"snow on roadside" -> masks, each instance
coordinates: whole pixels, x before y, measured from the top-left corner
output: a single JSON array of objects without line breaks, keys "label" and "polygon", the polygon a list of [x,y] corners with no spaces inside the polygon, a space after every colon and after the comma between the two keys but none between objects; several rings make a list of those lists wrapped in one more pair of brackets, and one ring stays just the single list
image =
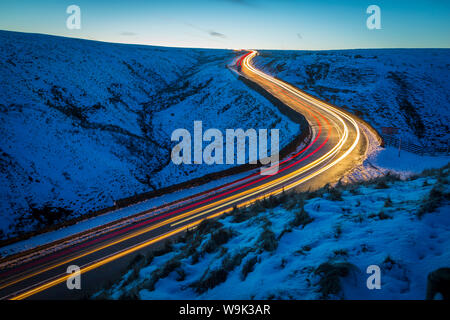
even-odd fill
[{"label": "snow on roadside", "polygon": [[384,148],[380,147],[376,147],[369,151],[367,157],[362,164],[349,172],[346,176],[341,179],[341,182],[346,183],[352,183],[367,180],[385,175],[389,173],[395,174],[405,179],[413,175],[418,174],[427,169],[440,168],[450,163],[450,156],[433,156],[419,155],[405,151],[400,151],[400,156],[397,148],[388,146]]},{"label": "snow on roadside", "polygon": [[[196,234],[202,236],[194,252],[189,251],[189,242],[176,244],[168,254],[162,254],[142,265],[137,273],[129,272],[111,287],[94,296],[100,298],[138,297],[144,299],[342,299],[425,299],[427,274],[441,267],[449,267],[450,259],[450,206],[447,201],[449,190],[448,182],[449,168],[416,178],[387,182],[387,186],[377,183],[366,185],[362,184],[342,190],[342,200],[334,199],[331,191],[304,201],[304,209],[313,220],[295,227],[291,224],[301,205],[288,209],[289,198],[280,205],[266,209],[254,216],[238,218],[243,212],[220,219],[221,230],[230,230],[233,236],[223,244],[212,250],[207,250],[212,234]],[[329,288],[321,288],[320,281],[324,275],[317,272],[319,266],[328,262],[332,264],[343,262],[348,264],[348,275],[339,278],[337,282],[341,289],[334,292]],[[381,290],[369,290],[366,285],[368,266],[374,264],[381,268]],[[435,203],[437,209],[422,215],[418,214],[423,203],[436,188],[440,188],[444,198]],[[277,245],[262,250],[263,235],[268,230],[273,233]],[[240,254],[244,255],[238,263],[232,264]],[[210,288],[205,290],[199,283]],[[251,260],[252,268],[247,268]],[[163,274],[157,271],[168,271]]]},{"label": "snow on roadside", "polygon": [[384,168],[392,170],[392,171],[406,175],[410,175],[415,173],[419,173],[426,169],[437,168],[444,166],[450,162],[450,156],[432,156],[420,155],[401,150],[399,156],[399,152],[398,148],[388,146],[385,148],[380,148],[372,155],[368,159],[372,164],[380,168]]},{"label": "snow on roadside", "polygon": [[353,169],[342,178],[340,182],[349,183],[363,181],[382,176],[390,172],[404,178],[420,173],[426,169],[440,168],[450,163],[450,156],[437,156],[419,155],[403,150],[390,146],[381,147],[373,135],[368,132],[369,130],[364,123],[360,123],[360,127],[365,137],[369,139],[366,152],[365,158],[362,164]]}]

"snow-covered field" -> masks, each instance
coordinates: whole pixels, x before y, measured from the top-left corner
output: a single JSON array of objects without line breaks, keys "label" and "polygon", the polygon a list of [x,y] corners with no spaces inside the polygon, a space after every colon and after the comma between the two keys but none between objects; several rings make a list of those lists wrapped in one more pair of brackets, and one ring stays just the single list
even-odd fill
[{"label": "snow-covered field", "polygon": [[[152,256],[137,258],[123,278],[94,296],[98,298],[183,299],[419,299],[425,298],[428,273],[442,267],[450,267],[450,243],[449,166],[405,180],[394,178],[382,178],[371,183],[353,184],[308,195],[303,200],[301,195],[287,195],[277,203],[263,203],[224,217],[203,227],[199,226],[194,233],[167,249],[156,253]],[[365,284],[369,275],[365,272],[369,265],[378,265],[381,270],[381,289],[369,290]]]},{"label": "snow-covered field", "polygon": [[203,129],[216,128],[223,131],[227,128],[280,128],[280,145],[284,146],[298,134],[299,126],[278,112],[277,108],[259,94],[248,89],[226,66],[235,57],[233,51],[219,50],[184,49],[115,44],[34,34],[0,31],[0,239],[13,236],[54,222],[113,205],[113,200],[175,184],[221,170],[230,166],[186,165],[177,166],[170,162],[170,153],[174,143],[170,141],[171,132],[178,128],[185,128],[192,132],[194,119],[203,121]]},{"label": "snow-covered field", "polygon": [[269,73],[297,86],[305,91],[346,109],[360,116],[381,132],[381,127],[399,127],[402,141],[424,146],[424,151],[447,150],[450,137],[449,129],[450,117],[450,49],[365,49],[363,50],[302,51],[262,51],[254,60],[256,66]]}]

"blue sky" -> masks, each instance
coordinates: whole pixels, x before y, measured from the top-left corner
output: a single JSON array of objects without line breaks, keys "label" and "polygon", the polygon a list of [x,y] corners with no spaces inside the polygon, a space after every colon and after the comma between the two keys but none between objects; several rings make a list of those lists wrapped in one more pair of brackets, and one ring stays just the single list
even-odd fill
[{"label": "blue sky", "polygon": [[[113,42],[185,47],[279,49],[308,49],[385,48],[450,48],[450,0],[428,0],[366,1],[356,0],[344,1],[332,0],[298,1],[280,0],[275,1],[253,0],[142,0],[108,1],[62,0],[17,0],[0,2],[0,30],[6,30],[41,33]],[[81,30],[66,29],[66,8],[72,4],[78,5],[81,9]],[[381,8],[381,30],[369,30],[366,26],[367,13],[366,8],[373,3]]]}]

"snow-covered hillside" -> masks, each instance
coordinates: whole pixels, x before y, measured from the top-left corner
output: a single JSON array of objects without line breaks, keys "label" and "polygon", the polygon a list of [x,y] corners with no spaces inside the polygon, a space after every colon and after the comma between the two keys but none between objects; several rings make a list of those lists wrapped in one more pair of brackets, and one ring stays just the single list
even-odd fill
[{"label": "snow-covered hillside", "polygon": [[0,31],[0,239],[90,211],[113,205],[113,200],[175,184],[221,170],[230,166],[185,165],[177,166],[170,162],[170,151],[174,144],[170,139],[172,131],[178,128],[185,128],[192,132],[194,120],[203,120],[203,129],[212,128],[280,128],[280,146],[287,145],[299,132],[299,126],[278,112],[275,106],[241,82],[226,67],[234,57],[234,52],[221,50],[183,49],[114,44],[42,35]]},{"label": "snow-covered hillside", "polygon": [[297,86],[307,92],[327,100],[336,105],[347,109],[362,117],[378,130],[382,127],[396,127],[400,128],[403,139],[415,144],[425,146],[425,150],[447,149],[450,136],[449,132],[450,114],[450,49],[370,49],[366,50],[305,51],[262,51],[254,60],[256,66],[269,73]]},{"label": "snow-covered hillside", "polygon": [[[427,275],[438,268],[449,267],[450,259],[449,173],[450,169],[448,165],[440,170],[430,170],[405,180],[389,175],[368,182],[344,185],[303,194],[286,194],[279,198],[271,198],[244,209],[237,210],[217,220],[209,220],[172,245],[159,250],[148,256],[136,256],[125,275],[113,285],[95,294],[96,298],[188,299],[424,299],[426,294]],[[381,289],[369,290],[366,285],[369,275],[366,271],[369,265],[378,265],[381,271]]]}]

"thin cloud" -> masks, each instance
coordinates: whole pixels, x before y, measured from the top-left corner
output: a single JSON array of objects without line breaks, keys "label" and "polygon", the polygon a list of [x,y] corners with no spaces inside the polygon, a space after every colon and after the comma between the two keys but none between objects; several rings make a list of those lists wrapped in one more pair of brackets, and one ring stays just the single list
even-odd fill
[{"label": "thin cloud", "polygon": [[209,31],[209,35],[216,37],[225,38],[227,37],[223,34],[218,32],[213,31]]},{"label": "thin cloud", "polygon": [[299,39],[303,39],[302,35],[299,33],[297,33],[297,36]]},{"label": "thin cloud", "polygon": [[213,30],[209,30],[201,28],[190,23],[185,23],[186,25],[195,29],[199,31],[204,32],[213,37],[220,38],[224,39],[227,38],[225,34]]}]

